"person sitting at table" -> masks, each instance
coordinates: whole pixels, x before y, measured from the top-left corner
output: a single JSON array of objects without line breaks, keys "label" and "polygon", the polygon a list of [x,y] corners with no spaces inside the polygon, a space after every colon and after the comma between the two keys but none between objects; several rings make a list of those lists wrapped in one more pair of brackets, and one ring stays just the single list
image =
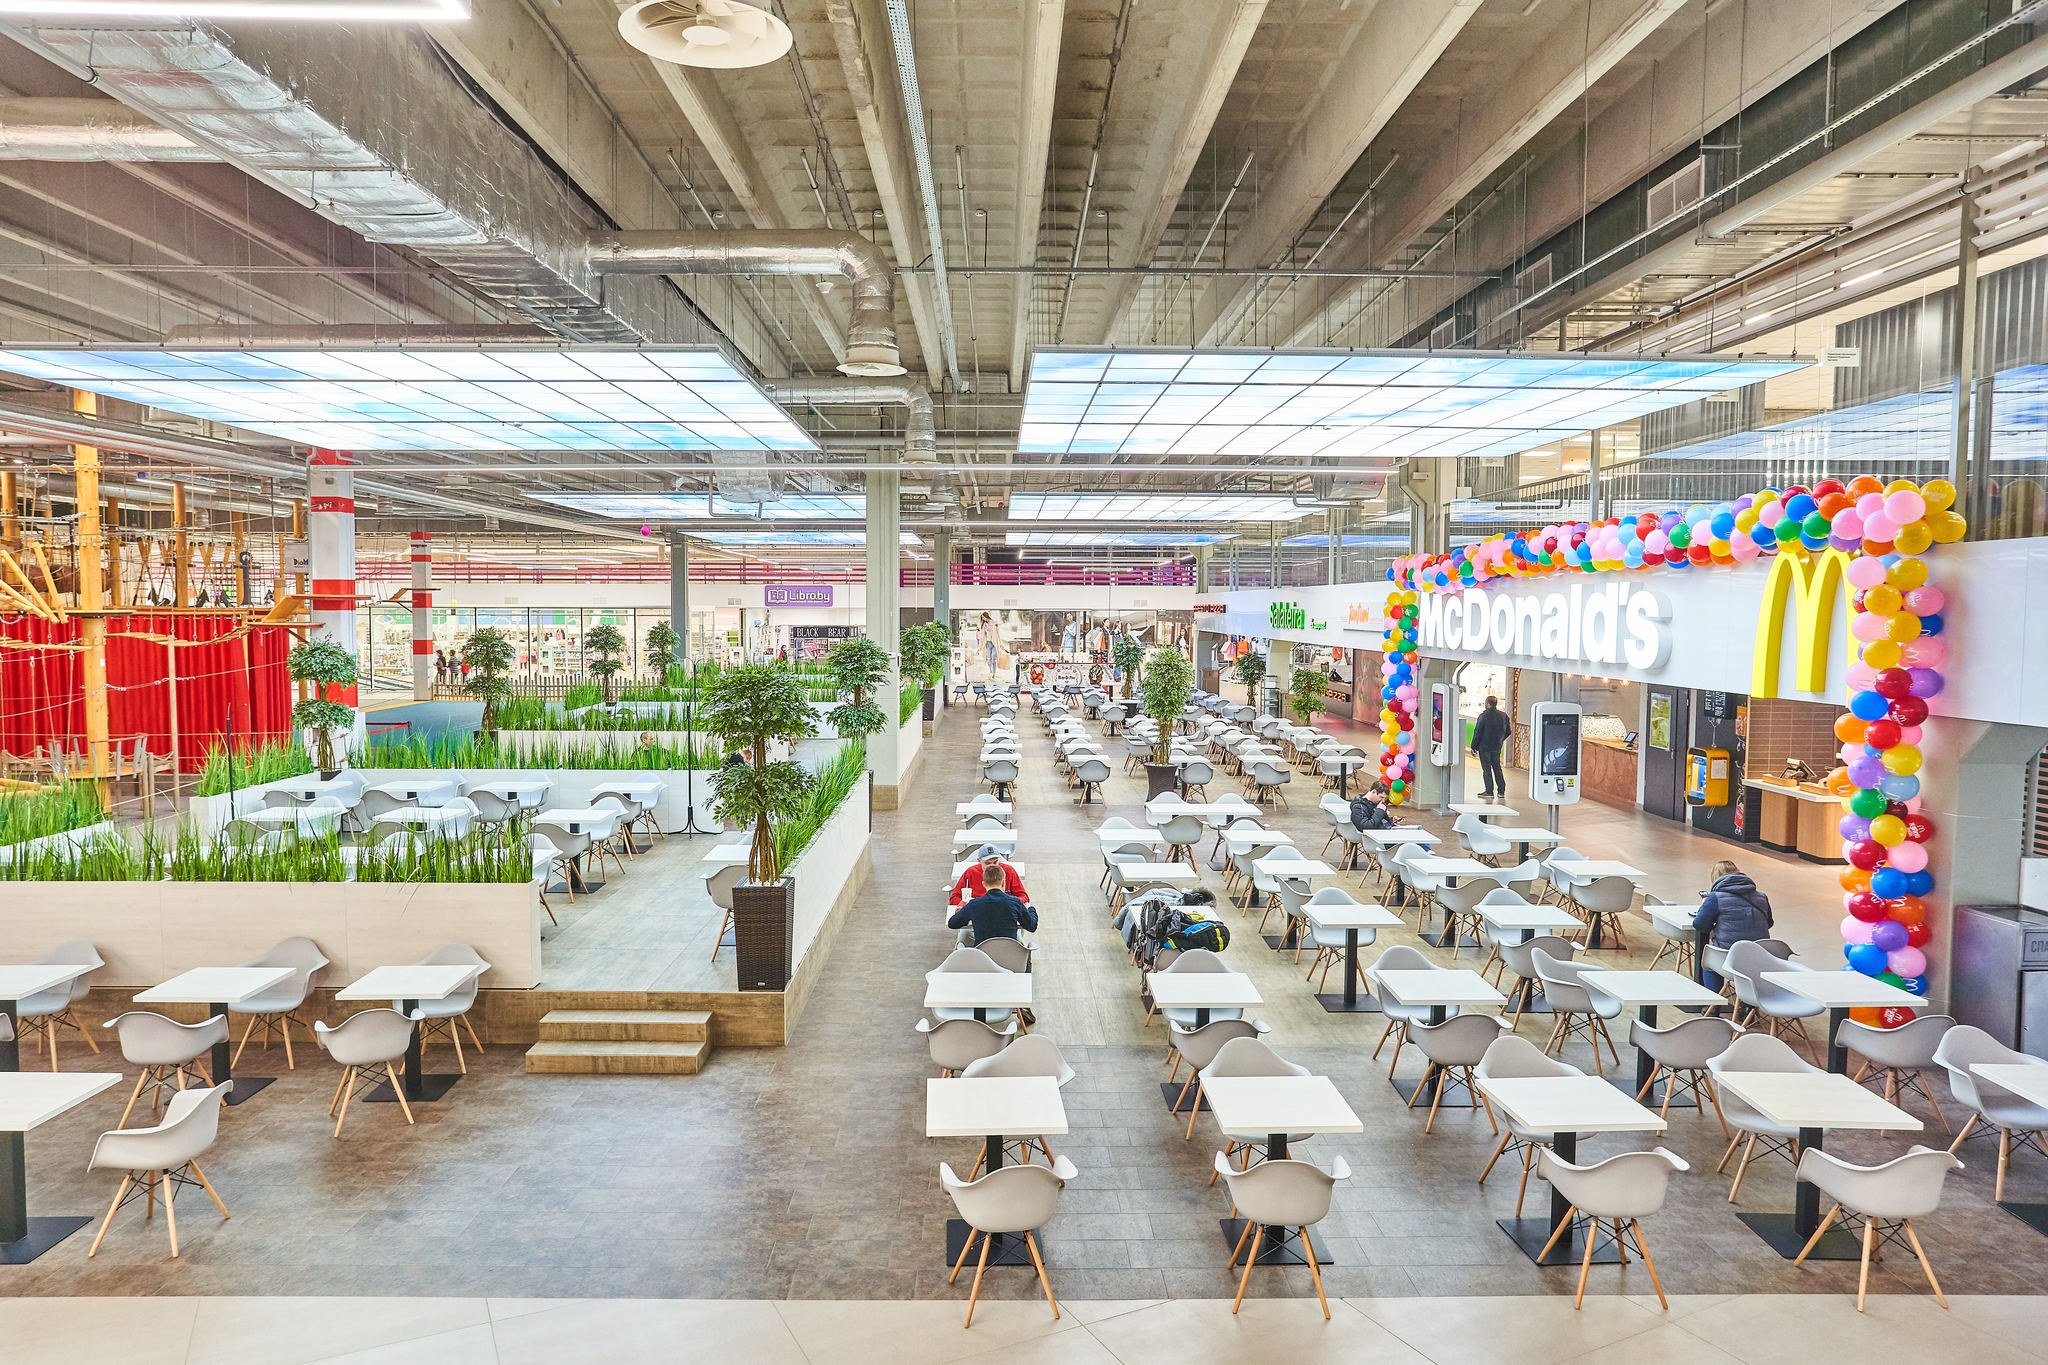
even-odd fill
[{"label": "person sitting at table", "polygon": [[1700,964],[1700,981],[1710,989],[1720,990],[1722,977],[1704,967],[1706,945],[1727,949],[1741,942],[1769,938],[1774,919],[1769,899],[1731,860],[1719,860],[1710,869],[1710,887],[1704,894],[1694,922],[1696,938],[1696,962]]},{"label": "person sitting at table", "polygon": [[1036,910],[1020,897],[1005,888],[1003,874],[1005,867],[1000,858],[991,856],[976,865],[982,873],[982,885],[988,888],[977,894],[948,919],[946,927],[959,930],[958,941],[962,947],[972,947],[990,939],[1001,938],[1018,939],[1020,930],[1035,931],[1039,925]]},{"label": "person sitting at table", "polygon": [[1382,780],[1374,780],[1363,793],[1352,798],[1350,804],[1350,816],[1353,826],[1361,831],[1391,828],[1399,824],[1389,804],[1389,790]]},{"label": "person sitting at table", "polygon": [[963,871],[950,892],[948,906],[957,908],[988,889],[984,868],[992,863],[999,869],[995,874],[998,886],[1022,901],[1029,902],[1030,896],[1015,868],[1003,859],[994,846],[985,844],[977,852],[973,861]]}]

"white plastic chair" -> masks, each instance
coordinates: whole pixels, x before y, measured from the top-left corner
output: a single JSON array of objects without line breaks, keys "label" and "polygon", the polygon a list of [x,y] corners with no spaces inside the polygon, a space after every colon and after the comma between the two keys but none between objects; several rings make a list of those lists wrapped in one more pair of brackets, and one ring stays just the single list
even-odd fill
[{"label": "white plastic chair", "polygon": [[1941,1307],[1948,1309],[1947,1302],[1910,1220],[1936,1211],[1947,1175],[1964,1164],[1950,1153],[1916,1144],[1905,1154],[1876,1166],[1852,1165],[1822,1150],[1806,1150],[1799,1162],[1798,1175],[1834,1201],[1793,1263],[1801,1265],[1838,1215],[1846,1213],[1863,1218],[1857,1310],[1864,1311],[1870,1262],[1879,1236],[1901,1231],[1912,1249]]},{"label": "white plastic chair", "polygon": [[[962,1078],[997,1077],[1047,1077],[1063,1088],[1077,1076],[1053,1041],[1041,1035],[1028,1034],[1016,1038],[998,1052],[971,1062],[959,1072]],[[1021,1137],[1015,1141],[1016,1159],[1020,1164],[1029,1161],[1034,1145],[1050,1164],[1056,1160],[1043,1135]],[[978,1158],[970,1180],[979,1175],[983,1158]],[[1006,1139],[1006,1152],[1012,1146]]]},{"label": "white plastic chair", "polygon": [[320,1020],[313,1025],[316,1038],[345,1069],[328,1112],[340,1110],[333,1136],[338,1138],[345,1120],[349,1102],[358,1092],[388,1083],[409,1126],[415,1123],[404,1093],[400,1065],[410,1043],[413,1022],[395,1009],[371,1008],[352,1015],[333,1028]]},{"label": "white plastic chair", "polygon": [[1729,1129],[1707,1069],[1708,1062],[1726,1050],[1740,1031],[1726,1018],[1699,1016],[1660,1030],[1645,1024],[1639,1019],[1631,1020],[1629,1038],[1633,1046],[1651,1059],[1653,1066],[1649,1078],[1635,1095],[1639,1103],[1652,1091],[1660,1075],[1668,1080],[1659,1115],[1667,1119],[1672,1098],[1681,1086],[1689,1089],[1702,1109],[1711,1102],[1726,1136]]},{"label": "white plastic chair", "polygon": [[[457,1032],[457,1024],[468,1031],[480,1055],[482,1045],[467,1015],[476,1002],[481,977],[491,966],[469,944],[451,943],[434,950],[418,962],[424,966],[474,966],[480,969],[461,989],[441,999],[420,1001],[414,1017],[420,1021],[420,1045],[423,1052],[433,1035],[445,1033],[454,1048],[462,1074],[466,1074],[466,1065]],[[393,1001],[393,1009],[399,1008],[401,1002]]]},{"label": "white plastic chair", "polygon": [[[1527,1040],[1510,1033],[1504,1033],[1491,1043],[1473,1072],[1478,1080],[1563,1077],[1584,1075],[1580,1069],[1546,1055]],[[1497,1162],[1506,1154],[1517,1151],[1522,1157],[1522,1170],[1515,1215],[1520,1218],[1538,1150],[1548,1148],[1556,1138],[1554,1132],[1530,1130],[1520,1125],[1512,1114],[1504,1114],[1508,1130],[1482,1171],[1477,1183],[1483,1185]]]},{"label": "white plastic chair", "polygon": [[1639,1219],[1659,1211],[1664,1204],[1671,1174],[1691,1169],[1683,1159],[1661,1146],[1646,1152],[1626,1152],[1586,1166],[1567,1162],[1549,1148],[1538,1155],[1539,1172],[1569,1201],[1570,1209],[1536,1258],[1539,1265],[1558,1240],[1583,1216],[1589,1222],[1574,1307],[1581,1309],[1600,1222],[1610,1222],[1617,1246],[1625,1230],[1633,1238],[1662,1306],[1668,1309],[1668,1302],[1639,1227]]},{"label": "white plastic chair", "polygon": [[[1392,1077],[1402,1050],[1409,1040],[1409,1024],[1428,1022],[1432,1006],[1406,1005],[1387,997],[1382,991],[1382,1008],[1388,1020],[1373,1054],[1376,1061],[1389,1036],[1397,1036],[1396,1050],[1390,1061],[1388,1075]],[[1416,947],[1397,943],[1382,951],[1371,965],[1362,970],[1366,978],[1376,983],[1377,972],[1384,970],[1442,970]],[[1454,1006],[1447,1011],[1447,1017],[1453,1017],[1460,1011]]]},{"label": "white plastic chair", "polygon": [[2003,1182],[2013,1152],[2031,1144],[2039,1153],[2048,1154],[2042,1140],[2048,1131],[2048,1110],[1971,1073],[1971,1064],[2030,1064],[2048,1066],[2048,1062],[2003,1046],[1983,1030],[1961,1024],[1946,1031],[1933,1058],[1946,1069],[1951,1094],[1972,1113],[1948,1150],[1952,1153],[1960,1147],[1980,1121],[1999,1133],[1999,1153],[1993,1200],[2002,1201]]},{"label": "white plastic chair", "polygon": [[[145,1129],[108,1131],[100,1135],[87,1169],[122,1170],[121,1183],[87,1255],[95,1256],[117,1210],[137,1192],[146,1200],[146,1218],[152,1218],[159,1182],[162,1186],[172,1258],[179,1257],[174,1200],[179,1187],[196,1183],[206,1190],[226,1221],[231,1215],[195,1160],[210,1147],[217,1135],[220,1108],[230,1088],[229,1083],[200,1090],[186,1090],[172,1096],[161,1124]],[[217,1016],[215,1020],[225,1031],[226,1018]]]},{"label": "white plastic chair", "polygon": [[1264,1160],[1243,1170],[1233,1168],[1223,1152],[1214,1157],[1215,1172],[1225,1180],[1234,1205],[1246,1222],[1229,1263],[1234,1269],[1239,1254],[1246,1259],[1232,1313],[1238,1313],[1248,1283],[1250,1270],[1259,1255],[1264,1228],[1293,1229],[1310,1264],[1312,1276],[1326,1321],[1331,1315],[1308,1229],[1322,1220],[1329,1212],[1335,1182],[1349,1178],[1350,1169],[1342,1157],[1337,1157],[1328,1173],[1311,1163],[1292,1159]]},{"label": "white plastic chair", "polygon": [[1555,1052],[1574,1034],[1582,1035],[1591,1046],[1597,1074],[1605,1075],[1600,1062],[1599,1044],[1605,1040],[1614,1063],[1619,1067],[1619,1057],[1604,1021],[1618,1017],[1624,1007],[1612,997],[1595,994],[1584,985],[1584,978],[1597,974],[1597,969],[1587,964],[1557,959],[1539,947],[1531,951],[1531,959],[1556,1022],[1544,1051]]},{"label": "white plastic chair", "polygon": [[198,1088],[210,1088],[214,1082],[207,1070],[195,1065],[211,1048],[227,1040],[229,1024],[226,1016],[214,1016],[198,1024],[183,1024],[151,1011],[128,1011],[101,1026],[115,1030],[124,1060],[140,1068],[138,1079],[116,1128],[123,1129],[146,1086],[151,1092],[153,1113],[158,1110],[165,1087],[183,1093],[189,1080]]},{"label": "white plastic chair", "polygon": [[1056,1320],[1061,1316],[1035,1240],[1035,1229],[1049,1222],[1056,1210],[1060,1189],[1079,1172],[1063,1155],[1055,1159],[1050,1168],[1031,1164],[1006,1166],[971,1181],[961,1181],[948,1164],[941,1163],[940,1177],[962,1220],[971,1230],[948,1282],[955,1282],[978,1238],[981,1247],[963,1326],[970,1326],[993,1234],[1023,1234],[1037,1275]]},{"label": "white plastic chair", "polygon": [[250,1019],[230,1064],[238,1063],[252,1036],[260,1031],[260,1044],[266,1052],[273,1032],[281,1038],[287,1058],[288,1069],[295,1069],[289,1030],[290,1022],[299,1022],[302,1029],[306,1026],[296,1016],[310,992],[313,975],[330,964],[329,960],[311,938],[293,937],[282,941],[264,954],[241,965],[248,967],[290,968],[294,974],[262,994],[228,1005],[229,1015],[243,1014]]},{"label": "white plastic chair", "polygon": [[91,943],[83,940],[73,940],[60,945],[37,960],[34,965],[80,966],[84,969],[76,976],[48,990],[23,997],[16,1002],[16,1031],[19,1038],[36,1036],[40,1045],[47,1043],[52,1071],[58,1071],[56,1039],[59,1027],[77,1031],[96,1055],[100,1050],[96,1041],[77,1018],[74,1006],[89,995],[91,974],[106,964]]},{"label": "white plastic chair", "polygon": [[[1347,947],[1347,930],[1316,927],[1311,921],[1308,925],[1307,940],[1316,950],[1308,971],[1308,978],[1315,978],[1319,969],[1322,974],[1317,986],[1318,993],[1326,991],[1328,974],[1332,967],[1343,961]],[[1356,906],[1361,904],[1340,887],[1326,886],[1315,891],[1305,902],[1305,906]],[[1369,926],[1356,930],[1358,947],[1362,949],[1375,943],[1377,930]],[[1358,969],[1363,976],[1363,965]]]},{"label": "white plastic chair", "polygon": [[1788,1028],[1810,1058],[1817,1057],[1813,1041],[1807,1033],[1803,1020],[1825,1014],[1826,1005],[1762,979],[1764,974],[1811,970],[1798,964],[1786,962],[1754,942],[1740,942],[1730,947],[1724,971],[1734,985],[1738,1000],[1750,1009],[1746,1019],[1738,1021],[1753,1026],[1760,1021],[1771,1035],[1783,1037]]},{"label": "white plastic chair", "polygon": [[[1737,1130],[1714,1171],[1720,1173],[1739,1145],[1745,1148],[1729,1192],[1729,1203],[1735,1202],[1747,1168],[1761,1141],[1767,1153],[1777,1154],[1796,1164],[1799,1159],[1798,1129],[1778,1125],[1730,1091],[1721,1094],[1720,1110],[1726,1123]],[[1800,1058],[1783,1040],[1767,1034],[1749,1033],[1736,1038],[1727,1049],[1705,1063],[1712,1074],[1756,1072],[1799,1074],[1822,1074],[1820,1069]]]},{"label": "white plastic chair", "polygon": [[1197,1085],[1201,1068],[1208,1066],[1226,1043],[1235,1038],[1257,1038],[1271,1031],[1263,1021],[1234,1018],[1215,1020],[1198,1028],[1168,1021],[1170,1062],[1168,1084],[1174,1080],[1183,1061],[1188,1063],[1188,1074],[1175,1098],[1172,1111],[1177,1115],[1189,1089]]},{"label": "white plastic chair", "polygon": [[734,889],[748,874],[748,864],[738,863],[717,868],[703,877],[706,893],[714,905],[723,911],[721,926],[715,935],[710,957],[714,961],[726,934],[735,928],[735,904]]},{"label": "white plastic chair", "polygon": [[1924,1077],[1924,1069],[1938,1065],[1937,1055],[1942,1039],[1958,1022],[1951,1016],[1943,1014],[1923,1014],[1896,1028],[1877,1028],[1846,1018],[1837,1030],[1836,1042],[1865,1060],[1853,1076],[1861,1084],[1875,1067],[1885,1100],[1896,1104],[1907,1090],[1917,1090],[1924,1096],[1945,1133],[1953,1132]]},{"label": "white plastic chair", "polygon": [[[1201,1106],[1207,1080],[1222,1077],[1303,1077],[1311,1074],[1307,1068],[1280,1057],[1259,1037],[1238,1037],[1225,1040],[1208,1063],[1195,1072],[1197,1081],[1194,1102],[1184,1140],[1190,1140]],[[1225,1157],[1242,1150],[1245,1164],[1266,1154],[1266,1144],[1261,1141],[1238,1139],[1226,1136]],[[1289,1141],[1307,1141],[1311,1134],[1293,1134]]]},{"label": "white plastic chair", "polygon": [[1424,1134],[1431,1132],[1445,1090],[1453,1083],[1465,1086],[1470,1106],[1484,1109],[1493,1133],[1500,1131],[1489,1104],[1474,1083],[1474,1069],[1509,1025],[1496,1015],[1474,1013],[1455,1016],[1438,1025],[1412,1021],[1408,1027],[1408,1038],[1426,1058],[1425,1074],[1406,1104],[1411,1110],[1432,1076],[1437,1077]]},{"label": "white plastic chair", "polygon": [[[1208,949],[1193,949],[1179,955],[1169,964],[1157,970],[1162,973],[1226,973],[1231,970],[1218,954]],[[1193,1009],[1167,1008],[1162,1011],[1169,1023],[1192,1029],[1196,1027],[1198,1011]],[[1209,1021],[1244,1018],[1242,1008],[1216,1008],[1209,1011]]]},{"label": "white plastic chair", "polygon": [[934,1023],[931,1019],[919,1018],[915,1025],[916,1031],[926,1036],[931,1059],[940,1069],[943,1076],[957,1075],[973,1063],[1001,1052],[1009,1040],[1017,1036],[1017,1020],[1011,1015],[998,1027],[970,1018],[947,1018]]}]

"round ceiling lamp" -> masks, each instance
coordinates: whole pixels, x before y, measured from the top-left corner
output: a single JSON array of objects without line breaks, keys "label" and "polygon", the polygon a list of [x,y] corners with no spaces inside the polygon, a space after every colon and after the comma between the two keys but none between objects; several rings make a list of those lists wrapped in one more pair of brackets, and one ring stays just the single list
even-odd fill
[{"label": "round ceiling lamp", "polygon": [[626,43],[657,58],[688,67],[723,69],[755,67],[775,61],[787,53],[794,42],[789,27],[781,19],[761,9],[733,0],[642,0],[620,14],[618,28]]}]

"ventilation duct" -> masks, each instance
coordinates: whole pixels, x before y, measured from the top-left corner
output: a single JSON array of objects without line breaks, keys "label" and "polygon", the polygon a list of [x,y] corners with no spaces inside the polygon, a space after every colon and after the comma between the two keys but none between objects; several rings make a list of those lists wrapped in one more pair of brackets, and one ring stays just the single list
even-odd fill
[{"label": "ventilation duct", "polygon": [[587,251],[588,266],[596,275],[843,275],[852,282],[854,302],[842,372],[865,377],[903,375],[896,342],[893,272],[877,245],[855,233],[824,230],[741,230],[723,233],[623,232],[594,237]]},{"label": "ventilation duct", "polygon": [[219,162],[221,156],[178,132],[138,116],[116,100],[96,98],[15,98],[0,98],[0,160],[83,162],[147,162],[152,161]]},{"label": "ventilation duct", "polygon": [[539,328],[520,326],[391,326],[372,324],[331,324],[305,327],[175,327],[166,336],[166,345],[222,346],[243,349],[310,349],[324,347],[355,348],[365,346],[483,346],[556,343],[559,339]]},{"label": "ventilation duct", "polygon": [[619,15],[619,34],[629,45],[656,58],[687,67],[719,69],[753,68],[779,60],[792,47],[793,37],[786,23],[761,9],[735,0],[642,0]]},{"label": "ventilation duct", "polygon": [[[891,404],[906,407],[903,463],[927,467],[937,465],[938,444],[932,395],[923,383],[911,380],[883,381],[860,379],[793,379],[764,382],[764,386],[785,408],[801,404]],[[931,499],[942,503],[952,501],[950,475],[934,471],[931,482]]]}]

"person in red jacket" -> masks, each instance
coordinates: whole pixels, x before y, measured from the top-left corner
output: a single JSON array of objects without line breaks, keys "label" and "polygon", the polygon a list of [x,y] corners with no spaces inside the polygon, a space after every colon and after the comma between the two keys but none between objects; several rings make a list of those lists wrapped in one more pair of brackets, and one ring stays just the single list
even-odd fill
[{"label": "person in red jacket", "polygon": [[[994,850],[985,848],[984,854],[968,865],[956,882],[949,896],[948,908],[956,908],[987,890],[984,877],[982,857]],[[1030,897],[1017,871],[1005,860],[1000,864],[1002,873],[1001,888],[1029,905]]]}]

